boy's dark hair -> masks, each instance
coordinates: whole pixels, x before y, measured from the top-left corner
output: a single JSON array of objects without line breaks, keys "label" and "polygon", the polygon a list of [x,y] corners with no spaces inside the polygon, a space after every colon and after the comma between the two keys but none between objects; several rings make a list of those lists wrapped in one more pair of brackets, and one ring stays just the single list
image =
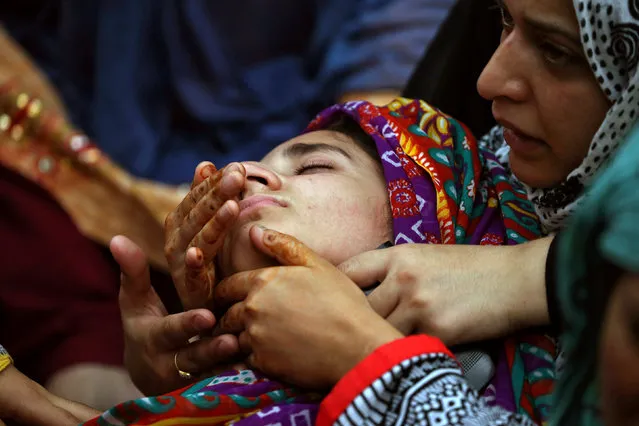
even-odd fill
[{"label": "boy's dark hair", "polygon": [[372,137],[364,131],[356,121],[348,116],[342,115],[323,130],[332,130],[341,133],[355,141],[375,162],[381,166],[381,161],[377,149],[376,144]]}]

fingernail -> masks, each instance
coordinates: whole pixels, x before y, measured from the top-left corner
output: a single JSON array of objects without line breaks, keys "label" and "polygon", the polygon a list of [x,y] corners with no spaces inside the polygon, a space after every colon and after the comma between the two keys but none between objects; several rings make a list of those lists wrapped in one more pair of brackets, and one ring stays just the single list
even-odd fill
[{"label": "fingernail", "polygon": [[259,240],[263,240],[264,231],[267,229],[261,225],[255,225],[254,227],[255,231],[254,231],[256,236],[258,239]]},{"label": "fingernail", "polygon": [[196,261],[200,266],[203,260],[203,254],[202,252],[198,250],[196,254]]},{"label": "fingernail", "polygon": [[203,167],[200,173],[202,178],[206,179],[207,178],[211,176],[212,172],[210,166],[206,166],[204,167]]},{"label": "fingernail", "polygon": [[[192,267],[199,267],[202,265],[203,261],[203,254],[201,250],[199,248],[195,247],[190,247],[187,251],[187,266]],[[194,260],[189,260],[192,259]]]},{"label": "fingernail", "polygon": [[230,204],[231,206],[231,201],[226,201],[220,209],[218,213],[220,221],[225,222],[229,220],[232,216],[233,214]]},{"label": "fingernail", "polygon": [[231,163],[226,169],[225,171],[225,175],[232,173],[230,172],[238,171],[238,172],[240,171],[239,166],[237,163]]}]

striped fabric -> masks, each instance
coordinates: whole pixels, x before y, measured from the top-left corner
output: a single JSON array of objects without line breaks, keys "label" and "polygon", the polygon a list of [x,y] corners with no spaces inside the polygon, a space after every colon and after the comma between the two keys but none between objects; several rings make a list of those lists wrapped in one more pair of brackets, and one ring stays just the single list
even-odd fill
[{"label": "striped fabric", "polygon": [[400,425],[404,426],[421,425],[489,425],[534,426],[533,422],[526,416],[509,412],[497,406],[490,406],[464,379],[461,368],[441,342],[434,338],[422,335],[409,337],[392,342],[380,348],[342,379],[321,405],[316,425],[338,425],[342,426],[365,425]]}]

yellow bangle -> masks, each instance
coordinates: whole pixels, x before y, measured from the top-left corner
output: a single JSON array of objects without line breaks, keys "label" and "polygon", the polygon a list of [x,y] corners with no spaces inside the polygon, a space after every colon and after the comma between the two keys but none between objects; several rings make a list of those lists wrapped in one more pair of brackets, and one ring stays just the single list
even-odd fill
[{"label": "yellow bangle", "polygon": [[12,362],[13,362],[11,357],[5,349],[0,345],[0,372],[2,371],[12,364]]}]

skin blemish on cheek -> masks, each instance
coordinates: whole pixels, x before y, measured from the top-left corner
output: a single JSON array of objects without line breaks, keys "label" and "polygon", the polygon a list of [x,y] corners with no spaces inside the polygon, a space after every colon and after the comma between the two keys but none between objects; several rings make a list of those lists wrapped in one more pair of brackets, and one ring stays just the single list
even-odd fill
[{"label": "skin blemish on cheek", "polygon": [[357,202],[345,202],[344,205],[343,209],[343,213],[349,215],[358,215],[363,212],[362,211],[367,209],[362,209],[361,204]]}]

